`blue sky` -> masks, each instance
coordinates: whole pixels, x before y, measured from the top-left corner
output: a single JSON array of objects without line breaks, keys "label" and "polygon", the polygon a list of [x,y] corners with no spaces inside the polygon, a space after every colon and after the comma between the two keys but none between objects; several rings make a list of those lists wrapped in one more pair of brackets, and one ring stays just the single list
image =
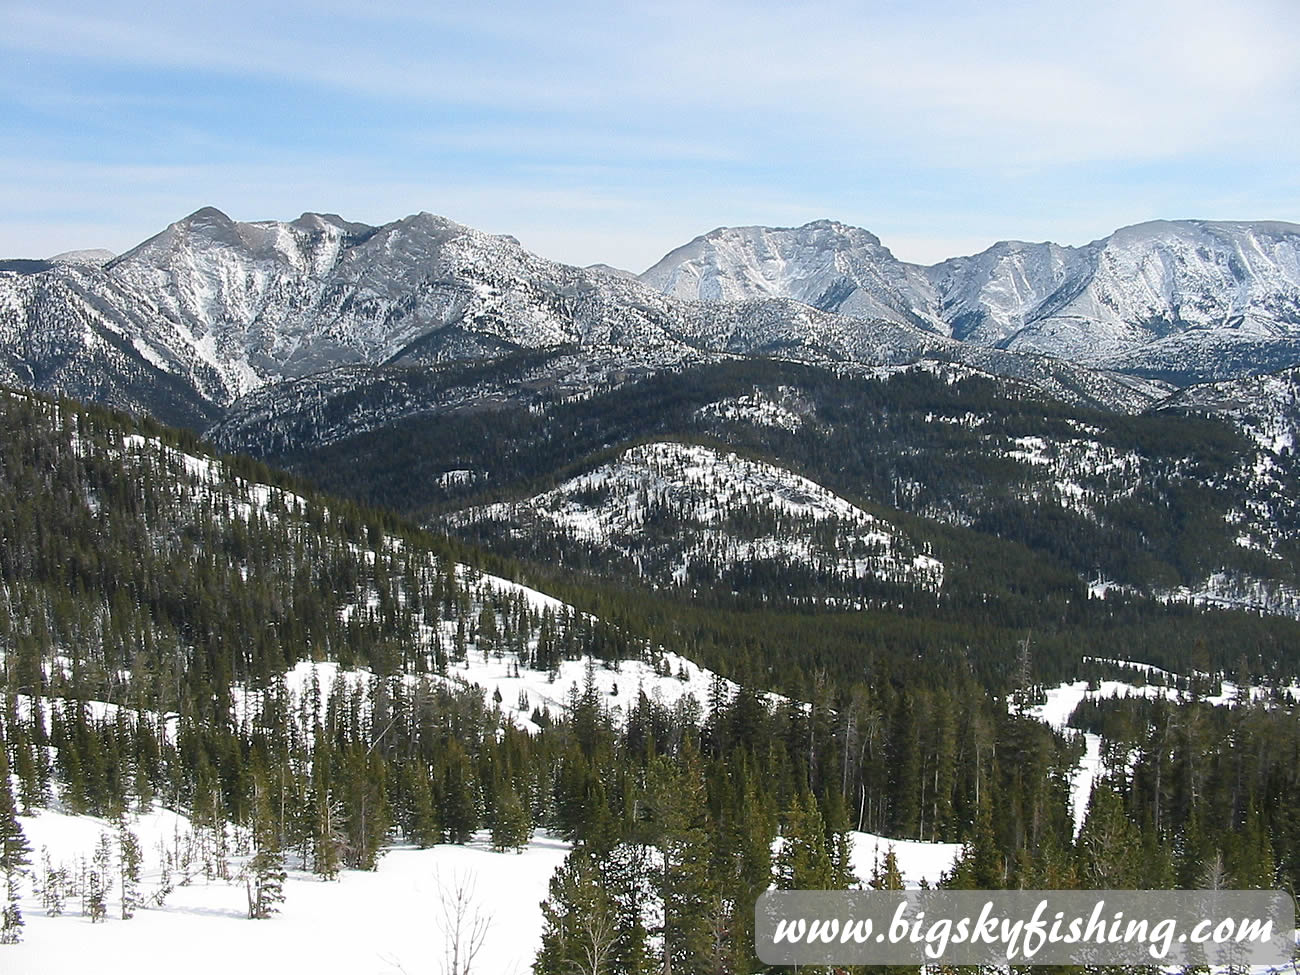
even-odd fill
[{"label": "blue sky", "polygon": [[1009,237],[1080,244],[1126,224],[1157,218],[1300,219],[1300,4],[1294,0],[1077,2],[653,3],[409,3],[404,0],[189,3],[0,0],[0,256],[42,256],[81,246],[124,250],[201,205],[215,205],[239,220],[288,219],[313,209],[377,224],[425,209],[492,232],[513,234],[539,254],[579,264],[601,261],[641,271],[669,249],[718,225],[792,225],[825,216],[866,227],[903,258],[928,263]]}]

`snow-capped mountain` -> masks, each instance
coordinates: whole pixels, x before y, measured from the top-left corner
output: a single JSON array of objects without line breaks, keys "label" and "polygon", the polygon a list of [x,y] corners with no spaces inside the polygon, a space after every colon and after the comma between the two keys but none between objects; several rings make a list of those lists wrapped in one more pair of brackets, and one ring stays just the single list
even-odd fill
[{"label": "snow-capped mountain", "polygon": [[79,249],[62,252],[47,259],[52,264],[67,264],[97,266],[101,266],[114,259],[116,255],[111,251],[101,248]]},{"label": "snow-capped mountain", "polygon": [[934,312],[934,302],[917,301],[932,289],[921,268],[898,261],[876,236],[864,230],[823,219],[798,228],[741,227],[717,229],[669,253],[639,278],[660,292],[688,300],[741,301],[766,297],[788,297],[824,311],[856,318],[879,319],[935,331],[948,331]]},{"label": "snow-capped mountain", "polygon": [[972,344],[1054,356],[1108,368],[1177,378],[1187,376],[1217,378],[1281,366],[1300,357],[1300,226],[1275,222],[1158,221],[1125,228],[1083,247],[1004,241],[975,256],[954,258],[928,268],[900,262],[869,232],[829,221],[817,221],[798,228],[720,228],[672,252],[640,278],[663,293],[710,302],[784,296],[845,315],[882,319],[931,329]]},{"label": "snow-capped mountain", "polygon": [[[307,214],[292,222],[238,223],[213,208],[204,208],[104,266],[59,265],[36,274],[0,274],[0,348],[12,376],[43,388],[95,398],[107,376],[118,386],[136,388],[139,403],[150,404],[151,385],[173,378],[191,390],[195,411],[211,415],[258,386],[336,366],[488,356],[504,350],[619,341],[672,345],[679,327],[668,302],[643,287],[602,272],[571,268],[529,256],[512,238],[494,237],[424,213],[378,228],[349,223],[334,215]],[[127,395],[117,405],[135,406]]]},{"label": "snow-capped mountain", "polygon": [[0,275],[0,380],[109,403],[202,428],[219,418],[235,400],[263,387],[337,368],[483,359],[528,349],[615,350],[657,362],[700,355],[760,355],[872,365],[900,365],[923,359],[966,363],[980,370],[1042,384],[1048,394],[1127,410],[1148,406],[1154,396],[1126,380],[1063,363],[976,347],[942,334],[938,314],[907,312],[906,296],[929,285],[925,273],[897,263],[869,233],[820,224],[813,247],[793,264],[807,264],[842,237],[853,241],[845,266],[864,268],[853,295],[829,275],[804,282],[793,296],[729,286],[725,294],[745,301],[683,300],[611,269],[570,267],[529,254],[514,238],[489,235],[424,212],[376,228],[330,214],[306,214],[294,221],[241,223],[206,207],[111,261],[12,262]]}]

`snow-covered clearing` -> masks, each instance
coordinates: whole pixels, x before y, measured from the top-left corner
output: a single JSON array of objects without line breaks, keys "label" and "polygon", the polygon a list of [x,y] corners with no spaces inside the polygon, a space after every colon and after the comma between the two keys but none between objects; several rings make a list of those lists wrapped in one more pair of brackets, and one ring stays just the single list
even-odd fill
[{"label": "snow-covered clearing", "polygon": [[868,883],[879,865],[883,867],[886,856],[892,849],[906,888],[918,888],[923,880],[932,887],[937,886],[943,874],[950,871],[963,848],[963,844],[894,839],[867,832],[853,831],[852,861],[854,872],[864,885]]},{"label": "snow-covered clearing", "polygon": [[[404,676],[401,681],[412,688],[422,680],[452,689],[477,689],[486,699],[500,693],[499,711],[514,727],[534,733],[539,729],[531,719],[535,709],[557,718],[567,713],[570,702],[583,693],[589,673],[602,706],[618,725],[637,701],[640,693],[663,708],[697,710],[699,717],[707,713],[715,674],[669,651],[660,654],[655,665],[641,659],[607,663],[585,658],[560,662],[554,674],[522,666],[513,651],[485,655],[472,649],[463,661],[449,663],[446,675]],[[331,689],[340,681],[347,694],[358,693],[367,700],[380,679],[366,668],[346,670],[332,662],[301,662],[285,675],[285,685],[296,712],[311,694],[313,674],[318,691],[316,719],[324,720]],[[236,687],[233,692],[235,721],[241,724],[258,714],[261,702],[259,692]],[[724,678],[719,684],[728,696],[734,695],[739,686]],[[765,695],[770,701],[784,700],[776,695]]]},{"label": "snow-covered clearing", "polygon": [[[132,975],[142,970],[184,972],[188,975],[228,975],[232,971],[263,971],[395,975],[439,972],[446,940],[441,925],[440,890],[464,880],[474,885],[476,906],[492,921],[474,971],[503,975],[528,974],[542,934],[541,901],[546,897],[549,878],[568,852],[567,843],[539,833],[523,853],[494,853],[482,838],[466,846],[440,846],[424,850],[397,846],[384,855],[375,872],[344,871],[339,881],[325,882],[308,873],[290,870],[281,913],[268,920],[248,921],[243,883],[197,878],[171,892],[162,907],[141,908],[132,920],[121,921],[117,886],[110,897],[108,920],[95,925],[80,915],[80,905],[69,898],[62,917],[48,917],[28,884],[24,886],[24,941],[0,950],[0,969],[7,975],[61,975],[93,971],[100,975]],[[41,846],[49,847],[55,866],[83,855],[89,860],[100,833],[113,827],[103,820],[46,811],[20,820],[39,864]],[[169,848],[190,826],[184,818],[160,809],[133,824],[146,856],[141,891],[147,900],[158,887],[161,842]]]}]

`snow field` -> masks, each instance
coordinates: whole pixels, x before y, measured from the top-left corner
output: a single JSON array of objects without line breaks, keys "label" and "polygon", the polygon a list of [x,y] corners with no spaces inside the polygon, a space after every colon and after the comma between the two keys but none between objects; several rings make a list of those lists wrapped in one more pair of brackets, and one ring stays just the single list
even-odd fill
[{"label": "snow field", "polygon": [[[439,972],[447,941],[441,908],[441,891],[462,884],[474,886],[473,905],[491,922],[474,971],[504,975],[528,975],[542,936],[541,902],[547,895],[549,878],[568,853],[567,843],[540,832],[522,853],[492,853],[483,834],[468,845],[389,849],[374,872],[346,871],[331,883],[299,870],[289,870],[281,912],[269,920],[249,921],[243,883],[198,878],[174,889],[161,907],[140,908],[130,921],[120,920],[120,889],[115,884],[109,898],[107,919],[98,925],[81,916],[79,904],[70,898],[61,917],[48,917],[28,884],[23,886],[24,942],[0,949],[0,969],[7,975],[69,975],[92,970],[99,975],[134,975],[142,970],[181,971],[191,975],[227,975],[231,972],[312,972],[318,975],[413,975]],[[115,832],[111,822],[43,810],[38,816],[20,818],[39,867],[42,846],[49,847],[54,866],[90,857],[102,831]],[[188,819],[157,808],[133,823],[145,856],[140,892],[147,901],[157,888],[161,859],[158,843],[169,848],[189,831]]]},{"label": "snow field", "polygon": [[950,871],[963,849],[963,844],[893,839],[867,832],[853,831],[852,863],[854,872],[865,886],[875,872],[878,864],[883,866],[887,855],[892,849],[906,888],[918,888],[923,880],[931,887],[937,886],[943,874]]}]

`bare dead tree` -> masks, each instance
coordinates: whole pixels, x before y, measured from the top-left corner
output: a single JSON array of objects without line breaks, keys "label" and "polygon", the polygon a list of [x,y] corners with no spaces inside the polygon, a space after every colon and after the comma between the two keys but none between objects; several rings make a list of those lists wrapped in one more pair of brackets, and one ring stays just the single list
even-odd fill
[{"label": "bare dead tree", "polygon": [[457,872],[446,882],[441,875],[434,875],[438,893],[438,923],[443,935],[442,975],[471,975],[473,963],[483,946],[492,920],[491,915],[484,913],[476,896],[475,876]]}]

